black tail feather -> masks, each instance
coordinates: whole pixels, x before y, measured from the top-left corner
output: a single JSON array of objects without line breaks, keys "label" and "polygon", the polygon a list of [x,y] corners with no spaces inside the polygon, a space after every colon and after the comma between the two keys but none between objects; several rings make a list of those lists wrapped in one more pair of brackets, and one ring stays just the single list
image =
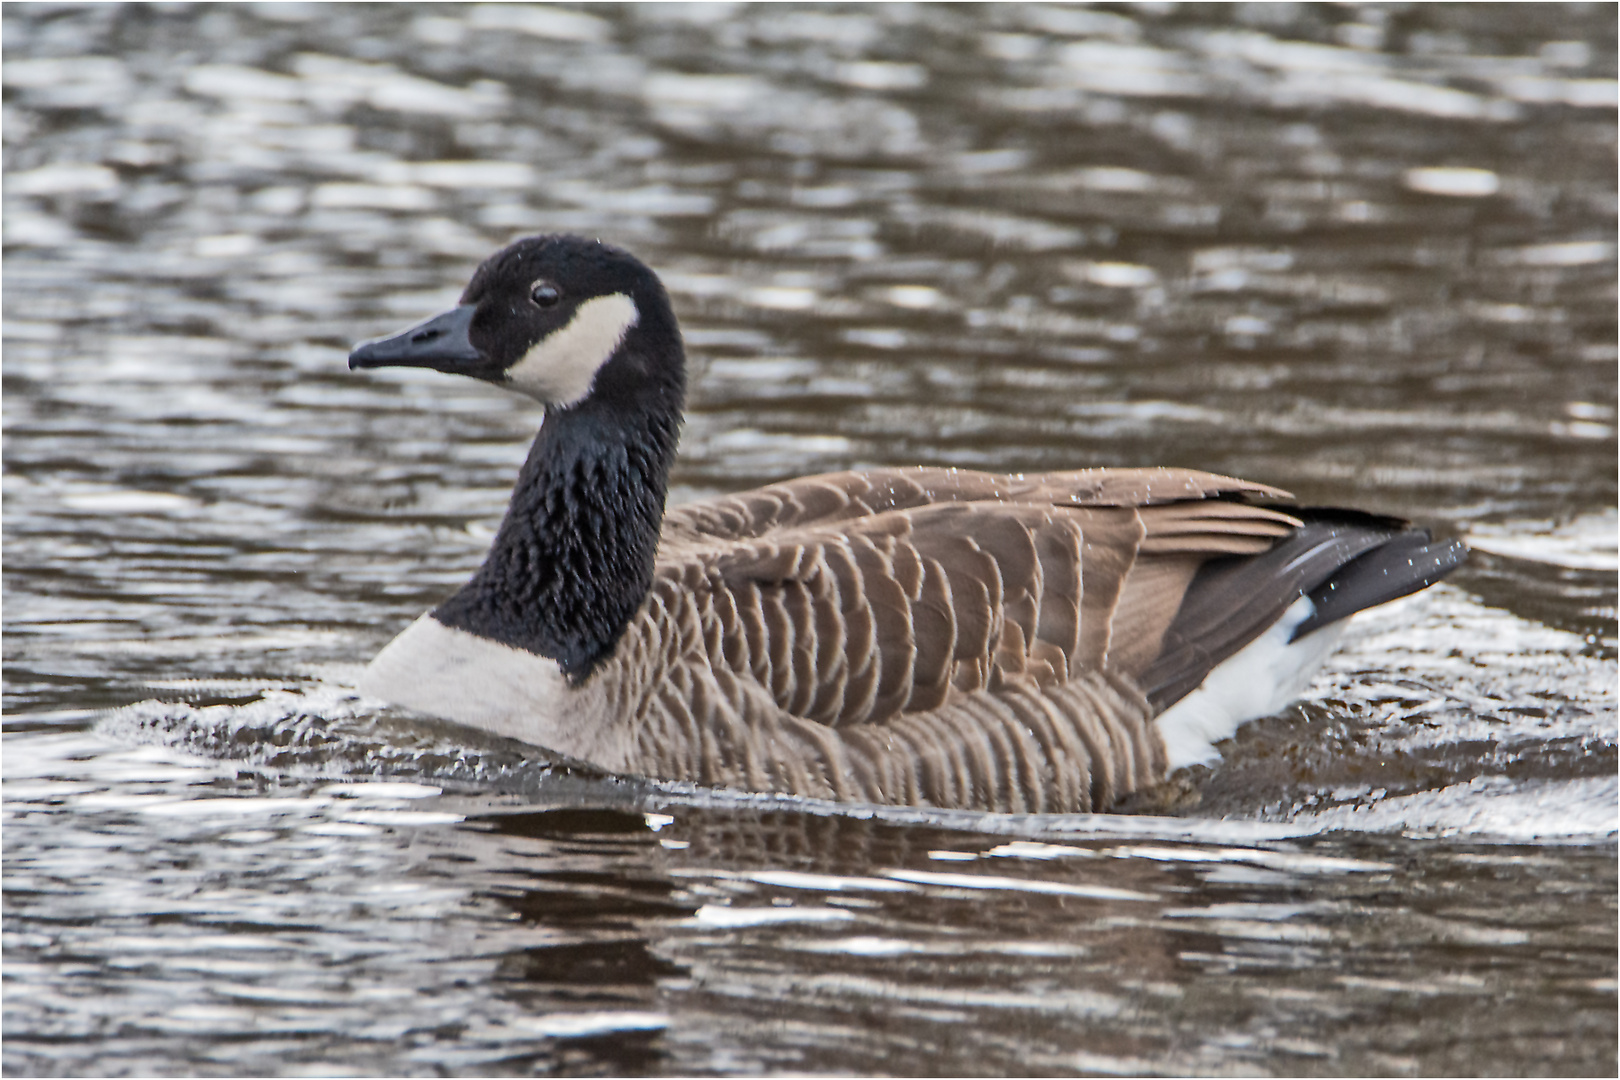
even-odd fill
[{"label": "black tail feather", "polygon": [[1434,542],[1426,530],[1411,530],[1396,535],[1387,542],[1345,564],[1327,580],[1308,592],[1316,608],[1315,613],[1294,630],[1291,640],[1296,640],[1322,627],[1366,609],[1414,593],[1435,583],[1466,560],[1469,548],[1457,540]]},{"label": "black tail feather", "polygon": [[1288,511],[1303,519],[1306,524],[1262,555],[1215,559],[1200,568],[1164,638],[1160,654],[1141,676],[1142,688],[1155,708],[1165,709],[1198,686],[1210,670],[1267,631],[1302,594],[1310,596],[1317,611],[1292,634],[1294,639],[1365,609],[1430,586],[1465,560],[1468,549],[1458,541],[1433,542],[1429,533],[1396,519],[1340,509],[1289,507]]}]

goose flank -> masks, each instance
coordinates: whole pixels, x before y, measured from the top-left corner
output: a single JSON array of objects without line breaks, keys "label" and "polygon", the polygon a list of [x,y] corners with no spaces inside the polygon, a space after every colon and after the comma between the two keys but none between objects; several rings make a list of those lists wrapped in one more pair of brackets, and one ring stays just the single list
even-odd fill
[{"label": "goose flank", "polygon": [[392,703],[516,739],[615,773],[839,800],[1012,812],[1092,812],[1169,799],[1177,769],[1218,760],[1214,744],[1295,698],[1355,612],[1425,588],[1462,563],[1467,549],[1393,519],[1352,510],[1293,506],[1283,490],[1187,469],[1090,469],[1012,477],[941,468],[885,468],[808,477],[666,510],[665,497],[685,396],[685,350],[667,295],[655,274],[627,252],[595,240],[555,234],[518,240],[480,265],[455,308],[399,333],[356,346],[349,367],[417,366],[472,377],[532,396],[546,412],[488,556],[469,582],[395,638],[365,670],[361,691]]}]

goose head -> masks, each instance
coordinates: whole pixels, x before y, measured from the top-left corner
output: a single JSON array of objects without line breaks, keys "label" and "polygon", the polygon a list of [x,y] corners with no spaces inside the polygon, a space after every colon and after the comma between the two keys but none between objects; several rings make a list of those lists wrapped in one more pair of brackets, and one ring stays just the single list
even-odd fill
[{"label": "goose head", "polygon": [[454,308],[395,334],[362,343],[349,355],[350,368],[419,367],[480,379],[532,397],[546,406],[546,417],[527,457],[489,554],[473,579],[431,613],[441,624],[554,660],[570,681],[582,680],[609,654],[650,587],[684,399],[684,351],[667,295],[652,270],[621,249],[573,235],[521,238],[482,263]]},{"label": "goose head", "polygon": [[572,410],[589,401],[622,404],[661,398],[678,409],[684,388],[684,354],[667,295],[655,274],[629,253],[599,241],[568,235],[543,235],[520,239],[488,258],[475,272],[456,307],[393,334],[363,342],[349,355],[349,368],[420,367],[484,380],[536,399],[550,410]]}]

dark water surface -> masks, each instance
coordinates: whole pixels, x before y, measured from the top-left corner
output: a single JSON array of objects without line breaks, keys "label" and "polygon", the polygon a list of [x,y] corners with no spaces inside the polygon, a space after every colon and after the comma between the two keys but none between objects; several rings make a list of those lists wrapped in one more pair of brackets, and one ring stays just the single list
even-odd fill
[{"label": "dark water surface", "polygon": [[[1614,5],[981,7],[7,6],[4,30],[4,1072],[26,1074],[895,1073],[1614,1074],[1616,1069],[1616,19]],[[478,259],[517,234],[563,229],[603,236],[638,251],[669,284],[696,366],[676,499],[859,464],[926,463],[1011,471],[1167,463],[1237,474],[1320,500],[1403,514],[1471,540],[1477,556],[1443,586],[1365,617],[1302,704],[1239,735],[1184,817],[1030,817],[866,811],[637,785],[548,767],[503,743],[377,706],[349,690],[361,663],[477,566],[539,417],[522,400],[425,372],[348,373],[346,347],[451,303]]]}]

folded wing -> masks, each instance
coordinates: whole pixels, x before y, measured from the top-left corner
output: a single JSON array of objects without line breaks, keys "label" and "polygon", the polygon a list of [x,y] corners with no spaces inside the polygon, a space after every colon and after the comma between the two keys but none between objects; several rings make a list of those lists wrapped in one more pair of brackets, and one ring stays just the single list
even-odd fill
[{"label": "folded wing", "polygon": [[793,716],[835,727],[891,723],[901,716],[938,709],[955,695],[1060,686],[1080,673],[1108,670],[1136,680],[1154,660],[1200,566],[1214,558],[1263,553],[1301,524],[1285,512],[1232,499],[1232,495],[1280,496],[1272,489],[1179,470],[1091,471],[1007,479],[945,470],[887,470],[809,478],[672,513],[661,555],[661,573],[677,573],[697,596],[705,659],[767,689],[777,706]]}]

